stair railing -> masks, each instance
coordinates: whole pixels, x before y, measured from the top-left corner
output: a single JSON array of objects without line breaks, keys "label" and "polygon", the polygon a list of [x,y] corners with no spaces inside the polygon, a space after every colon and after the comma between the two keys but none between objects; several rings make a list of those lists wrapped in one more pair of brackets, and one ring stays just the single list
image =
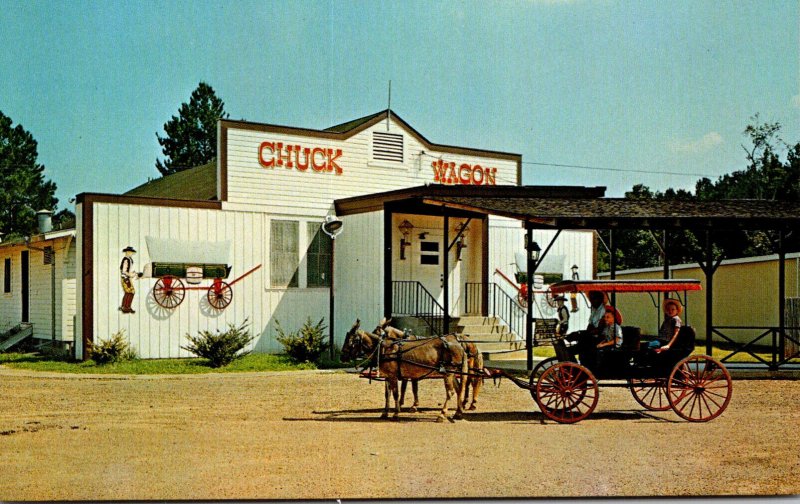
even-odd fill
[{"label": "stair railing", "polygon": [[430,328],[433,334],[440,336],[444,334],[444,309],[435,297],[418,281],[392,281],[392,314],[412,316],[422,319]]},{"label": "stair railing", "polygon": [[[504,323],[508,327],[510,332],[519,336],[524,336],[525,321],[527,310],[520,305],[516,296],[512,296],[499,285],[492,282],[488,284],[489,294],[489,312],[487,315],[496,317]],[[481,296],[483,288],[483,284],[479,283],[466,283],[464,299],[465,301],[465,313],[481,313]]]}]

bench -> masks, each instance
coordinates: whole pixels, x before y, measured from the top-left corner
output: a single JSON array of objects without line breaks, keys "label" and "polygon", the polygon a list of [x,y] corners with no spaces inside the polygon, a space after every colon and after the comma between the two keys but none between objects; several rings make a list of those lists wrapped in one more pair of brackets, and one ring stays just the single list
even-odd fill
[{"label": "bench", "polygon": [[534,326],[533,338],[534,342],[545,340],[552,340],[556,338],[556,328],[558,325],[558,320],[549,318],[533,318]]}]

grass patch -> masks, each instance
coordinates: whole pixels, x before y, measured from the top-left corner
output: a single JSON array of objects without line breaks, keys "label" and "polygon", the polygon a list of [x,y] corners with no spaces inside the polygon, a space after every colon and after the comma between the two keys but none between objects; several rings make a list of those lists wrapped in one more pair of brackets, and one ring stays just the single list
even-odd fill
[{"label": "grass patch", "polygon": [[320,366],[313,363],[295,363],[287,355],[259,354],[251,354],[241,358],[222,368],[211,368],[206,359],[195,358],[179,359],[159,359],[147,360],[139,359],[102,365],[98,365],[94,361],[74,362],[57,360],[37,354],[8,353],[0,355],[0,364],[10,368],[38,371],[83,374],[116,374],[139,375],[169,374],[173,375],[188,374],[271,371],[288,371],[344,367],[348,366],[325,358]]}]

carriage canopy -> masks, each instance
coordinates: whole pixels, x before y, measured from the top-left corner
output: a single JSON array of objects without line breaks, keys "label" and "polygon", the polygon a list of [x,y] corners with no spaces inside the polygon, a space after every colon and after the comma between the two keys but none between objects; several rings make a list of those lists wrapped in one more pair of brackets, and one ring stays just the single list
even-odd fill
[{"label": "carriage canopy", "polygon": [[592,291],[611,292],[664,292],[687,291],[697,291],[702,289],[700,281],[692,279],[668,280],[626,280],[622,281],[610,280],[584,280],[576,281],[570,280],[558,282],[550,286],[550,291],[554,294],[586,292]]}]

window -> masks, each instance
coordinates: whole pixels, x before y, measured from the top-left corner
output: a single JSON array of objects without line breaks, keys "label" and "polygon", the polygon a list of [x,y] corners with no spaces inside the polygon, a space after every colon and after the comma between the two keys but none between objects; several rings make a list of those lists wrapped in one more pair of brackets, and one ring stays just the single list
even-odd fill
[{"label": "window", "polygon": [[387,133],[374,131],[373,134],[373,159],[386,161],[403,162],[403,136],[400,134]]},{"label": "window", "polygon": [[440,243],[433,241],[420,241],[420,265],[439,265],[439,255]]},{"label": "window", "polygon": [[270,254],[271,268],[270,283],[272,287],[298,287],[299,225],[298,221],[288,221],[272,220],[271,225]]},{"label": "window", "polygon": [[327,235],[323,233],[320,226],[309,223],[308,231],[309,245],[307,253],[307,287],[330,287],[331,283],[331,261],[332,239]]},{"label": "window", "polygon": [[4,266],[3,289],[3,293],[11,293],[11,259],[7,257],[4,261]]}]

